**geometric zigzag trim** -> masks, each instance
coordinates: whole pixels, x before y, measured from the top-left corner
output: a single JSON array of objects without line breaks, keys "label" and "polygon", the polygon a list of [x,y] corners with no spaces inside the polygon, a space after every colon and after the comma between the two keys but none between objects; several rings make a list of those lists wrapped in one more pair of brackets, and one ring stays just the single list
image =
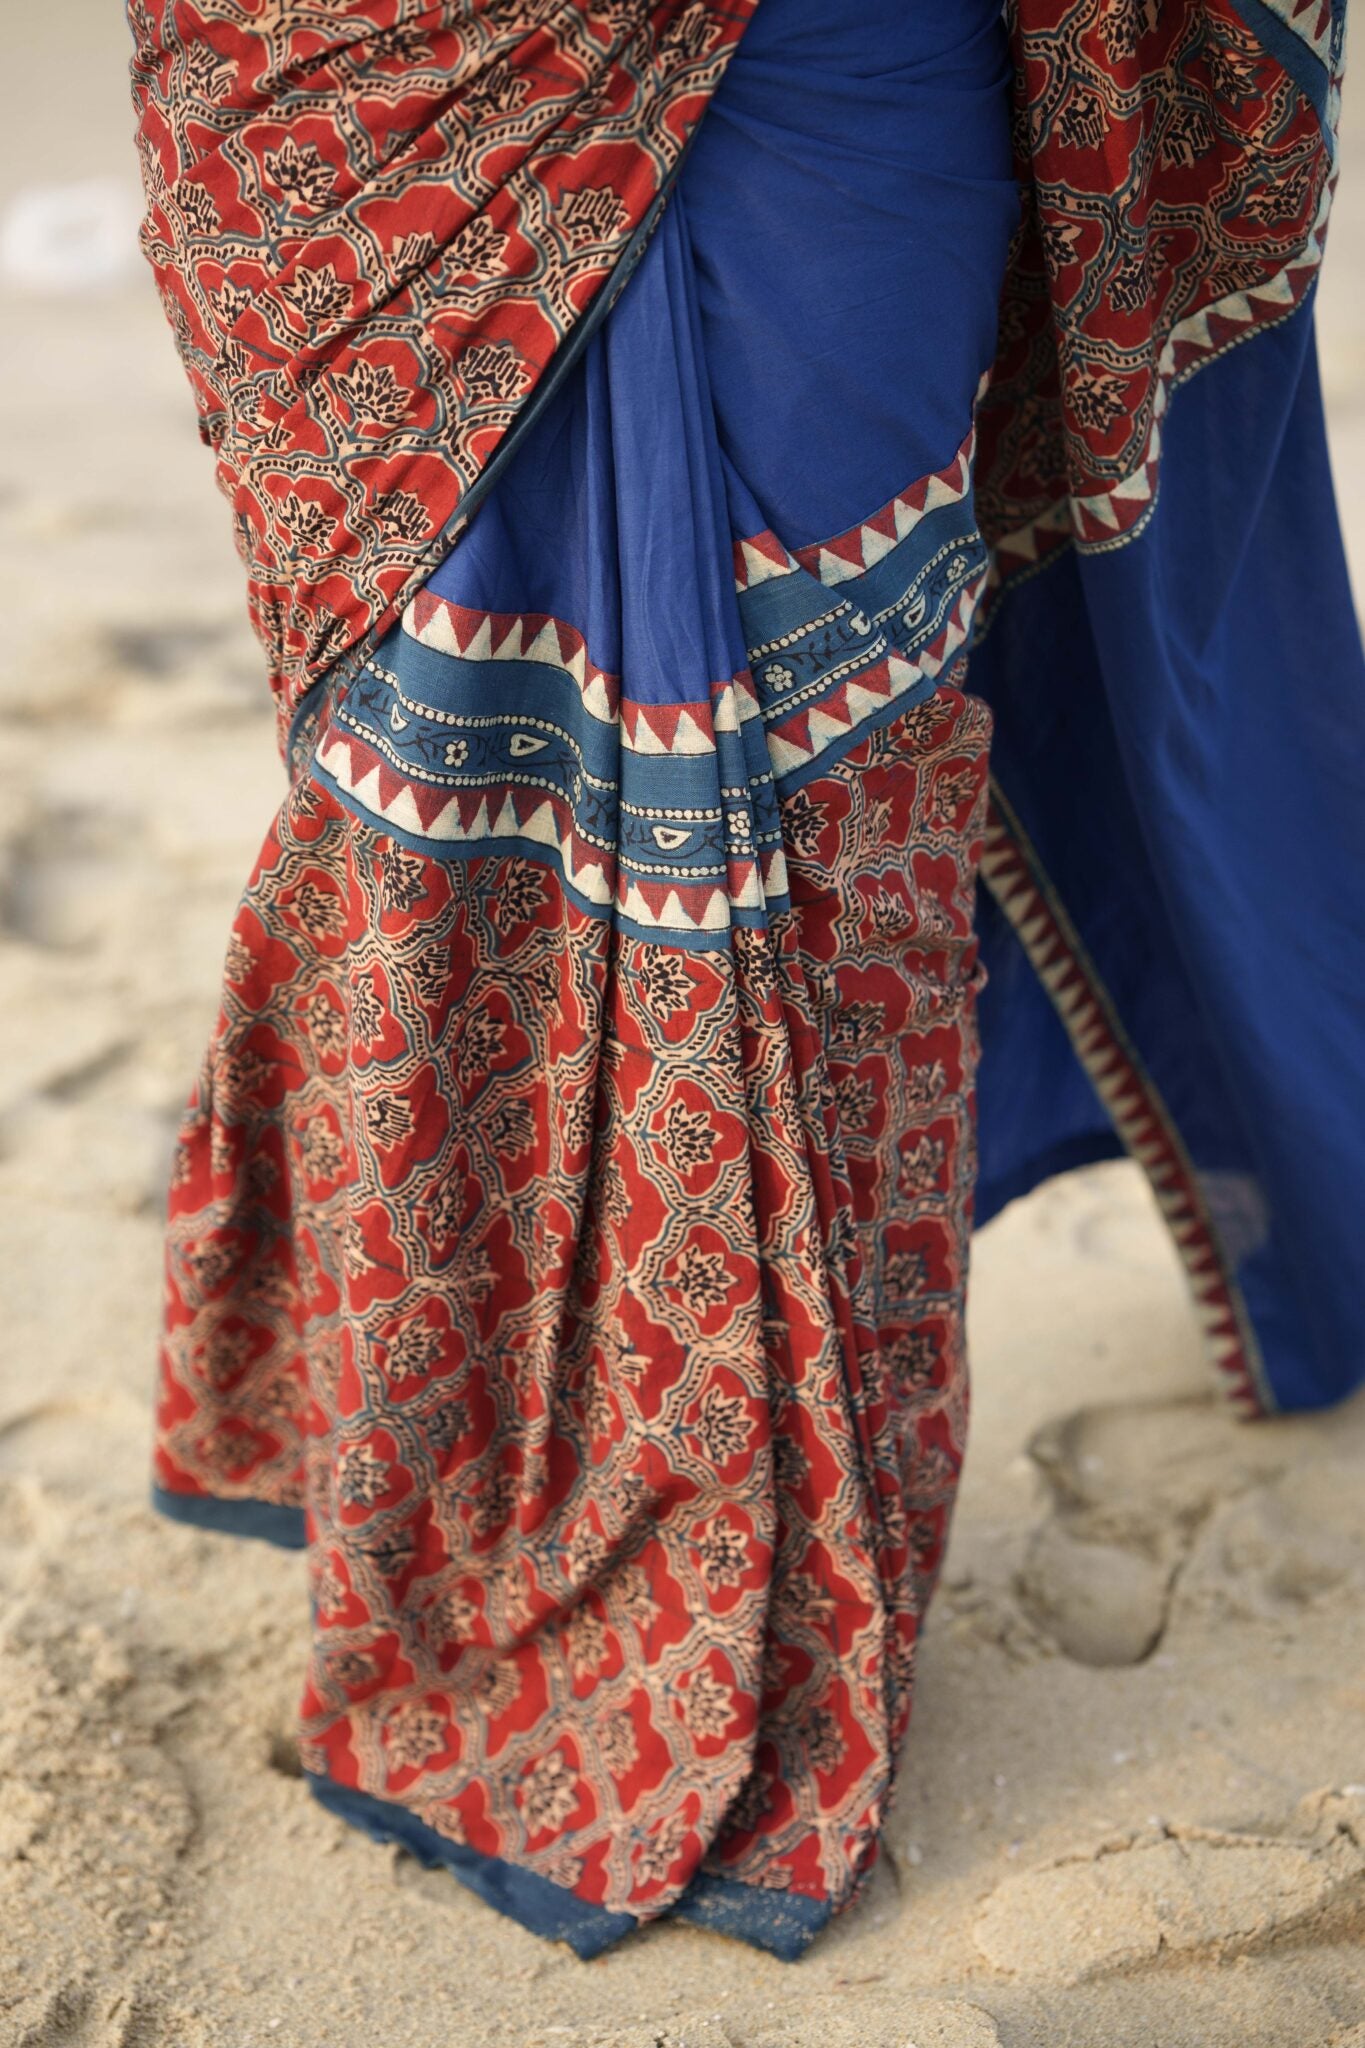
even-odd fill
[{"label": "geometric zigzag trim", "polygon": [[313,767],[346,807],[424,855],[460,861],[517,844],[552,863],[582,907],[640,937],[699,949],[729,945],[732,925],[764,923],[789,899],[779,804],[870,732],[934,691],[968,643],[987,562],[971,504],[970,431],[946,472],[917,480],[871,518],[814,551],[803,549],[738,593],[739,622],[750,664],[694,693],[650,701],[592,658],[582,629],[549,613],[492,612],[419,591],[360,671],[334,692],[314,728]]},{"label": "geometric zigzag trim", "polygon": [[882,718],[897,700],[919,691],[948,671],[954,658],[967,643],[983,576],[979,570],[971,579],[953,586],[935,634],[909,659],[890,648],[882,658],[852,673],[824,693],[819,703],[784,714],[780,698],[762,700],[768,751],[777,785],[784,791],[794,787],[799,776],[817,769],[826,761],[829,748],[850,745],[873,717]]},{"label": "geometric zigzag trim", "polygon": [[[590,661],[580,632],[565,622],[546,615],[496,615],[470,610],[424,593],[410,603],[402,618],[403,632],[423,646],[467,660],[530,662],[557,669],[578,688],[583,715],[619,729],[620,743],[627,752],[660,756],[711,753],[719,731],[734,731],[749,720],[764,717],[774,774],[781,783],[814,763],[830,745],[849,742],[868,716],[884,709],[890,701],[945,671],[967,640],[981,580],[979,573],[953,586],[938,628],[910,660],[889,647],[880,656],[851,667],[846,676],[803,705],[786,708],[780,694],[765,690],[761,701],[749,670],[712,685],[709,700],[643,703],[622,695],[619,678]],[[369,673],[390,683],[402,695],[397,679],[372,659]]]},{"label": "geometric zigzag trim", "polygon": [[[415,604],[323,721],[314,746],[314,767],[345,804],[400,840],[443,858],[460,858],[518,841],[544,850],[585,909],[616,916],[635,936],[724,945],[733,922],[763,921],[787,901],[788,885],[775,795],[798,787],[870,729],[931,692],[966,642],[981,575],[978,555],[950,547],[935,571],[923,640],[907,659],[860,613],[857,627],[829,619],[819,636],[826,671],[813,688],[756,681],[748,668],[711,686],[709,701],[641,703],[622,693],[618,678],[592,663],[576,630],[547,616],[488,615],[435,599]],[[404,644],[452,665],[423,681],[412,675]],[[489,663],[503,670],[495,696],[487,696]]]},{"label": "geometric zigzag trim", "polygon": [[760,712],[751,679],[746,674],[711,685],[709,698],[650,704],[623,697],[619,676],[591,661],[582,632],[568,622],[546,614],[491,613],[463,606],[423,591],[412,598],[401,619],[403,633],[431,650],[468,662],[531,663],[559,671],[576,687],[583,715],[605,726],[619,727],[621,744],[628,750],[661,755],[713,753],[717,730],[733,731]]},{"label": "geometric zigzag trim", "polygon": [[[433,651],[470,663],[527,664],[559,671],[573,687],[586,719],[615,727],[627,752],[668,756],[713,752],[717,734],[762,716],[773,773],[784,789],[819,768],[828,749],[848,744],[870,716],[885,715],[893,700],[944,673],[969,639],[986,571],[985,550],[969,515],[974,427],[945,471],[918,479],[868,520],[834,539],[789,553],[772,534],[735,541],[736,579],[753,668],[710,686],[709,697],[650,703],[623,692],[621,678],[592,661],[580,629],[549,614],[486,613],[424,591],[412,598],[400,619],[402,633]],[[770,643],[744,603],[763,585],[765,597],[791,577],[807,588],[839,586],[834,605],[811,617],[798,608],[780,644]],[[954,509],[963,515],[947,527],[937,521],[932,543],[924,521]]]},{"label": "geometric zigzag trim", "polygon": [[1022,826],[993,780],[981,874],[1047,990],[1078,1057],[1127,1150],[1145,1172],[1183,1263],[1218,1386],[1244,1416],[1262,1415],[1274,1409],[1254,1333],[1192,1163],[1163,1100],[1122,1027],[1109,996],[1079,936],[1052,891]]},{"label": "geometric zigzag trim", "polygon": [[1142,458],[1130,474],[1096,493],[1060,499],[1027,524],[991,543],[989,570],[977,633],[983,638],[1004,588],[1045,563],[1060,548],[1070,543],[1083,553],[1108,552],[1135,539],[1150,518],[1157,500],[1165,419],[1174,391],[1199,370],[1297,310],[1318,273],[1322,260],[1336,176],[1325,179],[1317,215],[1303,246],[1265,283],[1232,292],[1190,314],[1173,327],[1161,351],[1150,427]]},{"label": "geometric zigzag trim", "polygon": [[[764,582],[803,570],[829,588],[865,575],[906,539],[929,513],[960,502],[971,489],[976,430],[974,422],[947,469],[924,476],[888,502],[875,514],[839,535],[790,551],[770,529],[736,541],[733,548],[735,587],[740,593]],[[983,374],[977,395],[988,382]]]},{"label": "geometric zigzag trim", "polygon": [[602,669],[589,658],[583,635],[574,627],[548,614],[500,613],[472,609],[422,589],[412,597],[401,616],[402,630],[411,638],[438,651],[467,660],[527,662],[559,668],[576,683],[583,696],[584,709],[592,716],[609,722],[617,718],[620,678]]},{"label": "geometric zigzag trim", "polygon": [[696,761],[698,727],[691,715],[676,755],[656,748],[623,751],[620,781],[611,772],[609,737],[616,725],[603,722],[600,753],[569,670],[559,702],[547,697],[535,718],[516,709],[478,719],[481,746],[490,757],[474,775],[423,768],[400,750],[433,726],[458,731],[461,720],[412,697],[395,673],[373,658],[344,703],[333,710],[316,743],[315,770],[344,801],[383,830],[446,859],[507,849],[511,842],[533,845],[549,857],[581,905],[601,915],[615,910],[634,935],[726,942],[733,921],[763,920],[787,898],[788,880],[770,786],[755,786],[747,775],[738,726],[759,716],[748,676],[713,687],[714,721],[707,706],[686,707],[706,719],[709,758],[716,771],[710,801],[684,789],[682,806],[674,802],[667,770]]}]

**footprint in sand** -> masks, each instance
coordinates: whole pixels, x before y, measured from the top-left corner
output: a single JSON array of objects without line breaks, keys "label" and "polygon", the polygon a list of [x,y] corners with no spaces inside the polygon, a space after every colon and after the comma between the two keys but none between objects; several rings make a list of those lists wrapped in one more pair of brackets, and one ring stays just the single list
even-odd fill
[{"label": "footprint in sand", "polygon": [[239,637],[235,623],[166,620],[112,628],[103,637],[110,659],[122,670],[163,681],[181,679],[186,671],[221,652],[225,639],[235,644]]},{"label": "footprint in sand", "polygon": [[1285,1828],[1243,1833],[1174,1825],[1104,1843],[1089,1854],[1063,1858],[1004,1880],[987,1898],[972,1929],[977,1948],[995,1969],[1029,1981],[1068,1985],[1165,1959],[1197,1955],[1214,1960],[1265,1947],[1310,1928],[1320,1937],[1345,1932],[1365,1917],[1365,1788],[1314,1793],[1300,1805]]},{"label": "footprint in sand", "polygon": [[166,2037],[158,2023],[156,2009],[143,1991],[105,1987],[98,1995],[80,1984],[67,1984],[48,1994],[40,2017],[24,2025],[16,2038],[16,2048],[152,2048]]},{"label": "footprint in sand", "polygon": [[45,1558],[60,1552],[67,1540],[73,1510],[34,1474],[25,1472],[10,1476],[0,1475],[0,1581],[8,1595],[24,1594],[42,1571]]},{"label": "footprint in sand", "polygon": [[1288,1453],[1269,1431],[1253,1431],[1221,1411],[1211,1399],[1088,1408],[1046,1424],[1028,1447],[1051,1495],[1051,1511],[1030,1544],[1016,1589],[1028,1619],[1065,1654],[1084,1664],[1103,1666],[1138,1663],[1157,1647],[1168,1623],[1174,1585],[1197,1532],[1220,1507],[1279,1473]]},{"label": "footprint in sand", "polygon": [[[89,1455],[90,1437],[79,1421],[87,1404],[72,1400],[41,1405],[0,1422],[0,1583],[8,1597],[25,1597],[39,1584],[51,1561],[63,1557],[79,1501],[87,1490],[83,1475]],[[97,1400],[87,1405],[98,1414],[106,1404]]]},{"label": "footprint in sand", "polygon": [[100,1089],[101,1085],[137,1057],[138,1048],[133,1041],[125,1038],[114,1038],[92,1050],[88,1055],[61,1067],[43,1081],[41,1091],[49,1100],[63,1104],[78,1104]]},{"label": "footprint in sand", "polygon": [[47,1995],[41,2016],[20,2028],[15,2048],[210,2048],[210,2041],[198,2019],[187,2022],[165,2006],[163,1999],[144,1983],[119,1984],[116,1979],[91,1990],[81,1983],[63,1984]]},{"label": "footprint in sand", "polygon": [[1365,1500],[1359,1460],[1323,1455],[1266,1485],[1222,1504],[1201,1529],[1179,1583],[1177,1610],[1180,1620],[1201,1627],[1218,1618],[1269,1621],[1292,1619],[1296,1611],[1342,1599],[1357,1601],[1365,1588]]},{"label": "footprint in sand", "polygon": [[[121,624],[72,618],[54,623],[51,632],[30,632],[23,656],[6,680],[5,715],[13,726],[50,729],[60,722],[83,733],[154,720],[161,736],[169,726],[203,729],[207,725],[263,716],[259,653],[244,615],[234,605],[214,618],[133,618]],[[57,539],[69,538],[74,508],[30,498],[10,508],[10,524],[34,538],[54,531]],[[89,532],[108,525],[109,508],[93,500],[74,512],[77,523]]]},{"label": "footprint in sand", "polygon": [[95,655],[108,676],[105,713],[142,723],[150,716],[162,727],[168,721],[201,731],[208,725],[259,719],[262,715],[258,649],[235,610],[211,619],[159,619],[112,628],[97,637]]},{"label": "footprint in sand", "polygon": [[852,1997],[803,1999],[796,2026],[789,2012],[782,2027],[767,2032],[753,2025],[746,2013],[743,2040],[747,2048],[834,2048],[847,2042],[849,2048],[1000,2048],[1001,2036],[990,2014],[974,2003],[956,1999],[917,1999],[898,1992],[880,1997],[858,1986]]},{"label": "footprint in sand", "polygon": [[188,1701],[172,1682],[133,1657],[122,1639],[65,1602],[61,1580],[54,1577],[40,1597],[15,1603],[0,1647],[7,1682],[0,1703],[0,1778],[7,1788],[0,1809],[0,1925],[28,1930],[12,1952],[81,1957],[93,1970],[118,1968],[141,1943],[162,1939],[180,1880],[180,1862],[198,1824],[189,1784],[163,1741],[163,1729]]}]

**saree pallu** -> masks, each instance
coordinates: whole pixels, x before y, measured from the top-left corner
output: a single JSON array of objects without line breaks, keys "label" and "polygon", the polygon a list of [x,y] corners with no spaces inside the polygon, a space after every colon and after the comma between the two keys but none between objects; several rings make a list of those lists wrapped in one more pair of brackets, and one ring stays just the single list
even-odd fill
[{"label": "saree pallu", "polygon": [[[1254,1121],[1259,1101],[1302,1113],[1325,1077],[1266,1067],[1254,994],[1284,892],[1259,887],[1287,831],[1355,860],[1359,660],[1303,339],[1330,184],[1340,21],[1330,10],[1020,6],[1011,43],[993,5],[918,12],[884,0],[833,26],[809,0],[746,7],[344,8],[212,5],[131,8],[149,210],[146,233],[237,520],[292,779],[233,926],[220,1019],[182,1131],[172,1191],[153,1501],[179,1519],[307,1547],[314,1631],[299,1732],[308,1786],[343,1817],[450,1869],[501,1909],[588,1955],[666,1912],[796,1955],[866,1878],[885,1813],[966,1438],[963,1300],[972,1220],[1060,1167],[1128,1145],[1145,1164],[1182,1248],[1224,1380],[1244,1406],[1330,1399],[1360,1376],[1361,1302],[1343,1282],[1336,1202],[1361,1161],[1358,1128],[1322,1175]],[[1283,686],[1286,659],[1315,664],[1316,703],[1278,823],[1248,813],[1196,749],[1206,723]],[[1264,433],[1218,443],[1227,473],[1160,447],[1176,384],[1254,332]],[[1318,972],[1300,1002],[1320,1043],[1353,1035],[1336,983]],[[1237,874],[1240,948],[1200,949],[1229,907],[1206,884],[1209,861]],[[1229,493],[1189,588],[1179,574],[1210,491]],[[1297,481],[1288,533],[1266,511],[1277,465]],[[1209,427],[1246,411],[1231,356]],[[1255,634],[1226,616],[1243,578],[1259,590]],[[1292,1311],[1333,1270],[1315,1334]],[[1256,721],[1231,756],[1248,773],[1269,740]],[[979,1011],[986,1029],[977,1189]]]}]

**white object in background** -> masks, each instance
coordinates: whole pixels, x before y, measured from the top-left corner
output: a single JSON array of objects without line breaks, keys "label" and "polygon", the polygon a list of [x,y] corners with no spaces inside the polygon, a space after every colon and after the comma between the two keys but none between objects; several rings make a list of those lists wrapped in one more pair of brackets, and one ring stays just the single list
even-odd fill
[{"label": "white object in background", "polygon": [[6,287],[35,292],[78,292],[111,287],[132,274],[142,264],[136,235],[143,211],[140,191],[134,183],[114,178],[94,178],[65,184],[34,186],[18,191],[0,213],[0,280]]}]

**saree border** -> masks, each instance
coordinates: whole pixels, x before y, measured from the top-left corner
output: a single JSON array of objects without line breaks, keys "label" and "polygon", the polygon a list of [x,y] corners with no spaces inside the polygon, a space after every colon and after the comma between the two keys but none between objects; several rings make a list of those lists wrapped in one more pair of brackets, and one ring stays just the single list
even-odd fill
[{"label": "saree border", "polygon": [[153,1482],[149,1495],[150,1506],[162,1516],[185,1525],[240,1537],[258,1538],[283,1549],[300,1550],[307,1547],[306,1510],[300,1507],[271,1503],[253,1496],[226,1496],[172,1489]]},{"label": "saree border", "polygon": [[[524,1867],[454,1842],[423,1821],[412,1808],[339,1783],[327,1774],[305,1769],[302,1774],[310,1794],[331,1814],[381,1843],[396,1841],[428,1869],[442,1868],[486,1903],[540,1937],[567,1942],[581,1961],[592,1960],[626,1935],[656,1923],[587,1902],[565,1887]],[[743,1884],[702,1869],[663,1918],[677,1918],[761,1947],[785,1962],[798,1959],[833,1915],[829,1899]]]},{"label": "saree border", "polygon": [[1008,799],[993,776],[981,877],[1017,937],[1066,1030],[1071,1046],[1130,1156],[1142,1167],[1182,1263],[1218,1388],[1247,1417],[1261,1417],[1277,1411],[1250,1316],[1191,1159],[1172,1116],[1121,1021],[1112,998]]},{"label": "saree border", "polygon": [[491,612],[424,590],[415,595],[349,686],[340,683],[294,731],[296,781],[320,784],[359,822],[421,856],[451,862],[517,850],[553,868],[580,908],[638,938],[697,949],[727,947],[733,925],[765,923],[790,902],[777,800],[793,794],[863,739],[935,694],[967,643],[989,560],[971,503],[971,431],[945,469],[916,479],[854,529],[792,555],[769,533],[732,542],[743,665],[694,694],[671,701],[633,695],[591,655],[584,627],[549,613]]},{"label": "saree border", "polygon": [[1161,351],[1152,423],[1142,461],[1132,473],[1101,494],[1060,498],[1023,525],[990,542],[990,566],[982,595],[975,640],[981,640],[990,631],[1004,595],[1072,548],[1082,555],[1109,553],[1140,538],[1155,512],[1159,498],[1163,426],[1175,393],[1196,374],[1246,342],[1264,334],[1305,308],[1318,279],[1337,176],[1335,171],[1325,182],[1317,216],[1305,246],[1265,285],[1232,293],[1195,311],[1173,327]]},{"label": "saree border", "polygon": [[[1033,502],[1037,509],[1010,524],[988,521],[990,566],[981,601],[976,638],[990,631],[1001,599],[1014,582],[1029,577],[1070,546],[1082,554],[1110,552],[1139,537],[1151,519],[1158,501],[1164,421],[1175,392],[1202,368],[1301,310],[1309,301],[1320,271],[1339,173],[1339,118],[1345,56],[1346,0],[1227,0],[1227,5],[1295,89],[1320,128],[1325,170],[1314,211],[1300,242],[1267,277],[1194,305],[1163,332],[1158,322],[1148,422],[1141,453],[1125,475],[1095,491],[1065,491]],[[998,357],[978,392],[977,413],[990,416],[1000,371]],[[1009,265],[1012,272],[1026,225],[1021,220]]]}]

